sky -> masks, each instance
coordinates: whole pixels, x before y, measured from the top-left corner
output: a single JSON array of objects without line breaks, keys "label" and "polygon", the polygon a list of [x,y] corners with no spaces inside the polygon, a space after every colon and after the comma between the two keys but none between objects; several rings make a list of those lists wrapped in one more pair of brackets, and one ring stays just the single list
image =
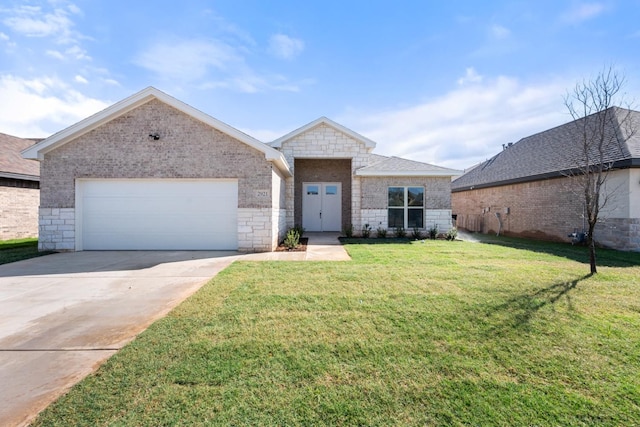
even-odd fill
[{"label": "sky", "polygon": [[462,170],[494,156],[505,144],[571,121],[564,99],[578,83],[588,82],[609,67],[626,80],[618,104],[640,108],[640,0],[434,1],[329,0],[325,1],[232,0],[130,1],[63,0],[1,1],[0,6],[0,132],[21,137],[47,137],[151,85],[263,142],[270,142],[324,115],[377,143],[375,154],[399,156]]}]

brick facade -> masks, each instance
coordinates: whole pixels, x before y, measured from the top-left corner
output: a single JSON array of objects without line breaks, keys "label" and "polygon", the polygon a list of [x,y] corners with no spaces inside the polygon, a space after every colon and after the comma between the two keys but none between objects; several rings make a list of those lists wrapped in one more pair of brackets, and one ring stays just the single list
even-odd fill
[{"label": "brick facade", "polygon": [[303,183],[308,182],[340,182],[342,185],[342,230],[352,223],[352,213],[351,209],[352,203],[351,184],[352,180],[351,159],[295,159],[294,200],[294,224],[302,224],[302,199]]},{"label": "brick facade", "polygon": [[41,167],[41,197],[39,215],[40,248],[48,250],[77,250],[76,241],[82,237],[75,232],[81,228],[82,205],[76,206],[76,184],[81,179],[235,179],[238,183],[237,240],[240,251],[271,251],[285,238],[286,229],[302,223],[302,182],[340,182],[342,186],[342,226],[360,230],[363,223],[386,223],[387,189],[390,185],[420,185],[426,188],[425,220],[427,226],[437,223],[443,232],[450,226],[450,176],[438,178],[414,177],[418,173],[442,172],[442,168],[428,169],[432,166],[404,160],[404,168],[410,163],[409,177],[388,177],[386,168],[375,172],[385,176],[358,175],[357,171],[388,158],[371,154],[375,143],[325,118],[320,119],[274,142],[270,147],[152,88],[148,88],[102,112],[49,138],[29,152],[29,158],[43,159]]},{"label": "brick facade", "polygon": [[[46,154],[41,166],[41,241],[51,249],[60,250],[74,250],[69,245],[70,240],[51,224],[47,224],[48,220],[54,221],[55,212],[71,212],[75,207],[75,182],[77,178],[238,178],[238,208],[243,212],[259,212],[253,221],[243,222],[238,231],[239,249],[249,251],[272,250],[272,228],[270,224],[272,204],[272,166],[260,152],[158,100],[152,100]],[[156,141],[147,135],[157,132],[162,137]]]},{"label": "brick facade", "polygon": [[361,177],[362,193],[362,224],[369,224],[373,230],[380,228],[388,229],[388,188],[394,186],[416,186],[425,188],[425,231],[435,226],[441,233],[445,233],[452,228],[451,213],[451,177],[365,177]]},{"label": "brick facade", "polygon": [[[551,179],[456,192],[452,193],[452,213],[457,216],[457,226],[470,231],[484,233],[500,233],[505,235],[555,241],[570,242],[568,234],[576,230],[582,231],[586,226],[583,220],[583,199],[580,194],[580,190],[569,176]],[[604,246],[625,250],[640,250],[640,218],[615,218],[603,211],[595,233],[596,241]],[[629,193],[625,187],[621,187],[625,196]],[[628,209],[613,209],[624,211]]]},{"label": "brick facade", "polygon": [[38,217],[39,195],[40,191],[36,188],[25,188],[13,186],[4,186],[0,185],[0,240],[7,240],[34,237],[38,237]]}]

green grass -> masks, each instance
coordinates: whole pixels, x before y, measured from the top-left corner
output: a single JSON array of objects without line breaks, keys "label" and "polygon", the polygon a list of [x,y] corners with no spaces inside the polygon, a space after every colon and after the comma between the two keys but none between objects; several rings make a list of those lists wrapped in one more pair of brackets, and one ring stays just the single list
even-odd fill
[{"label": "green grass", "polygon": [[0,264],[4,264],[45,255],[52,253],[50,252],[38,252],[38,238],[27,238],[29,239],[8,240],[0,241]]},{"label": "green grass", "polygon": [[509,239],[492,239],[490,244],[436,241],[407,244],[347,244],[353,262],[236,262],[163,319],[159,321],[41,414],[34,425],[483,425],[626,425],[640,425],[640,255],[600,250],[600,273],[590,277],[584,248]]}]

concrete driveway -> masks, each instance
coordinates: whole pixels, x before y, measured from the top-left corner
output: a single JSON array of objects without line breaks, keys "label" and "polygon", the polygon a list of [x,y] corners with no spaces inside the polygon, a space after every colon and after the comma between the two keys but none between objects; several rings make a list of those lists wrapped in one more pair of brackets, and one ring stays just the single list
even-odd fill
[{"label": "concrete driveway", "polygon": [[40,411],[89,373],[155,321],[196,291],[212,277],[239,257],[236,252],[191,252],[183,251],[149,252],[143,251],[129,252],[116,251],[112,252],[83,252],[55,254],[0,266],[0,426],[25,425]]}]

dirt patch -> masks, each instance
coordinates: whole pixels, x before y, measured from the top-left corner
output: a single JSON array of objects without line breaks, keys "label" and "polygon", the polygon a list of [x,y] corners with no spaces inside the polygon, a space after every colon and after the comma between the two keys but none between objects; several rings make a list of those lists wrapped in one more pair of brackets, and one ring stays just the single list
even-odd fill
[{"label": "dirt patch", "polygon": [[286,247],[282,243],[277,247],[276,252],[306,252],[307,248],[308,240],[309,239],[304,237],[299,239],[299,244],[296,248],[290,249]]}]

